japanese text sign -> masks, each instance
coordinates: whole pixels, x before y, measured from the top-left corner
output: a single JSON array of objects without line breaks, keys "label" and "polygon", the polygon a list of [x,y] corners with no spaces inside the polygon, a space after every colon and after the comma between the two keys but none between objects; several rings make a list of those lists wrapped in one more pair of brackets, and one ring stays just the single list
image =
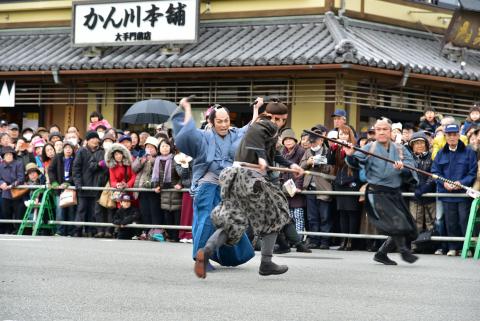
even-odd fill
[{"label": "japanese text sign", "polygon": [[106,46],[167,44],[182,43],[193,43],[197,41],[198,31],[198,0],[166,0],[144,1],[134,0],[112,1],[105,0],[101,1],[78,1],[73,3],[72,40],[74,46]]}]

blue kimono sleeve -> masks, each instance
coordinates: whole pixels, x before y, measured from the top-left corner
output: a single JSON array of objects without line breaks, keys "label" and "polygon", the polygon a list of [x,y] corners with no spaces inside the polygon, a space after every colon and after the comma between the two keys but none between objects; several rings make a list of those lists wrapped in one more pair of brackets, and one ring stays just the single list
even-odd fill
[{"label": "blue kimono sleeve", "polygon": [[197,158],[200,153],[202,149],[203,144],[204,132],[196,128],[193,118],[188,123],[184,124],[184,112],[175,112],[171,119],[173,126],[174,133],[175,137],[175,144],[181,152],[193,158]]}]

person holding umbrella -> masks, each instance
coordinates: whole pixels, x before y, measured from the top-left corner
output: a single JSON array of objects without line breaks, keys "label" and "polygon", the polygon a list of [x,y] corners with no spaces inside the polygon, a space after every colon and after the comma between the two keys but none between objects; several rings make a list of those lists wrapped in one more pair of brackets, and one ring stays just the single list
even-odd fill
[{"label": "person holding umbrella", "polygon": [[[220,203],[220,187],[219,180],[220,172],[225,168],[232,166],[236,150],[238,145],[250,126],[249,124],[241,128],[230,128],[230,118],[228,109],[220,105],[215,106],[209,116],[209,120],[213,124],[212,129],[208,131],[197,129],[193,120],[191,106],[188,98],[183,98],[180,102],[180,108],[175,111],[171,118],[177,147],[184,153],[194,159],[192,167],[193,171],[191,189],[193,193],[193,201],[194,215],[192,228],[193,240],[193,259],[195,259],[197,251],[205,246],[208,239],[215,231],[215,227],[211,221],[210,214],[214,207]],[[253,248],[245,233],[236,245],[231,247],[225,246],[221,247],[209,258],[225,266],[236,266],[244,263],[254,256]],[[253,105],[253,123],[258,115],[258,110],[263,104],[263,99],[258,98]],[[207,269],[213,269],[210,265]]]}]

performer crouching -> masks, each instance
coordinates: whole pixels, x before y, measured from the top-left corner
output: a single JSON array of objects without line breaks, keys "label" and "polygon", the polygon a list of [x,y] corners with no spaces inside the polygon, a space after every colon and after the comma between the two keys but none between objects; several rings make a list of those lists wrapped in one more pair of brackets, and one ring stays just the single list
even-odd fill
[{"label": "performer crouching", "polygon": [[387,254],[397,247],[403,260],[409,263],[413,263],[419,258],[412,254],[406,243],[407,238],[414,240],[417,235],[416,225],[402,196],[400,188],[403,181],[418,183],[417,173],[404,168],[404,164],[415,167],[413,158],[408,150],[402,145],[394,143],[390,140],[392,128],[392,122],[386,118],[380,118],[375,125],[375,134],[376,142],[365,145],[362,149],[396,161],[394,165],[376,157],[368,156],[351,148],[345,148],[347,156],[346,163],[353,168],[365,168],[368,185],[366,191],[366,207],[369,218],[380,232],[389,236],[374,256],[375,261],[388,265],[396,265],[396,262],[388,258]]},{"label": "performer crouching", "polygon": [[[220,175],[219,179],[221,187],[221,203],[212,211],[211,218],[217,229],[207,242],[205,247],[198,250],[194,269],[196,275],[201,278],[205,278],[209,259],[219,247],[225,244],[234,245],[238,243],[249,225],[253,228],[255,234],[261,236],[261,262],[258,274],[265,276],[283,274],[288,270],[288,266],[275,264],[272,260],[273,251],[278,233],[289,220],[289,209],[286,197],[278,186],[269,181],[267,167],[275,163],[297,170],[299,175],[303,174],[303,170],[299,166],[284,159],[275,148],[278,138],[279,129],[285,125],[288,117],[288,109],[284,104],[277,102],[271,102],[267,105],[265,113],[261,114],[256,122],[251,125],[241,142],[236,153],[234,166],[223,170]],[[254,163],[259,165],[258,169],[240,167],[240,162]]]}]

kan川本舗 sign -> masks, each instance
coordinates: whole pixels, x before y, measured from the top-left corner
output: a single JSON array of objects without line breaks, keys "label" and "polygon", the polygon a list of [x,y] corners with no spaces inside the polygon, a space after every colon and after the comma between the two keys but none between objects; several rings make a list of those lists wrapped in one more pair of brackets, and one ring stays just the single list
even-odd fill
[{"label": "kan\u5ddd\u672c\u8217 sign", "polygon": [[156,0],[152,1],[132,0],[114,1],[100,0],[98,1],[79,1],[73,2],[72,33],[72,41],[74,46],[106,46],[167,44],[184,43],[196,43],[198,35],[199,5],[199,0]]}]

